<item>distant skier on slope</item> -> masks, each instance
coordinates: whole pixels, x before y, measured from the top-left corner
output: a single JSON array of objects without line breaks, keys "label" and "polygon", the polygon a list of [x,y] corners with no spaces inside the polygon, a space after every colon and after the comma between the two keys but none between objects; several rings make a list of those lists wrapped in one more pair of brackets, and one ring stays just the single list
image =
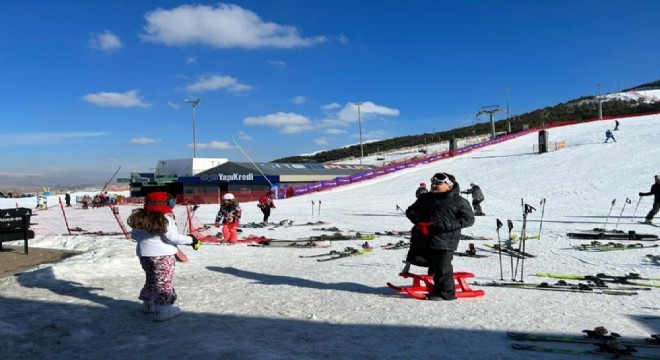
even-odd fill
[{"label": "distant skier on slope", "polygon": [[462,228],[472,226],[474,222],[474,216],[469,203],[459,194],[460,188],[454,176],[446,173],[436,173],[431,180],[430,192],[421,195],[406,211],[406,216],[414,225],[411,231],[411,246],[406,258],[406,262],[419,266],[429,266],[428,274],[433,275],[434,283],[433,292],[428,294],[427,299],[436,301],[456,299],[452,264],[453,252],[457,250]]},{"label": "distant skier on slope", "polygon": [[428,190],[425,183],[420,183],[420,184],[415,194],[416,198],[419,198],[420,195],[426,193],[428,193]]},{"label": "distant skier on slope", "polygon": [[470,183],[470,189],[464,191],[461,193],[468,194],[472,194],[472,205],[474,209],[475,216],[482,216],[486,215],[483,212],[480,204],[484,201],[485,198],[482,191],[478,185],[474,183]]},{"label": "distant skier on slope", "polygon": [[606,136],[606,138],[605,143],[607,143],[611,138],[615,143],[616,141],[611,130],[608,129],[605,134]]},{"label": "distant skier on slope", "polygon": [[647,215],[645,219],[645,223],[651,224],[654,217],[660,209],[660,175],[655,175],[655,182],[652,186],[650,191],[646,193],[640,192],[639,195],[640,197],[654,195],[654,200],[653,207]]},{"label": "distant skier on slope", "polygon": [[267,193],[260,198],[257,205],[261,210],[263,214],[263,222],[267,224],[271,211],[271,209],[276,208],[276,207],[273,200],[273,195],[272,191],[269,190]]},{"label": "distant skier on slope", "polygon": [[618,120],[615,120],[615,126],[614,131],[618,131],[619,130],[619,126],[620,124]]}]

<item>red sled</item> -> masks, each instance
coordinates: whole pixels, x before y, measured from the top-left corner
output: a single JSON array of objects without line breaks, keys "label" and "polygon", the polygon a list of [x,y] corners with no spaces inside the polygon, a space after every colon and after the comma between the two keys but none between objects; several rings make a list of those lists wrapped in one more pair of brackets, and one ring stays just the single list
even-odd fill
[{"label": "red sled", "polygon": [[[413,285],[404,287],[396,286],[388,282],[387,286],[396,291],[402,294],[407,294],[418,299],[426,299],[429,292],[433,291],[433,276],[429,275],[421,275],[409,273],[401,273],[398,275],[407,278],[413,278]],[[466,279],[475,277],[473,273],[465,272],[455,272],[453,275],[455,282],[456,291],[455,296],[458,298],[463,298],[484,296],[485,292],[482,290],[473,290],[467,283]]]}]

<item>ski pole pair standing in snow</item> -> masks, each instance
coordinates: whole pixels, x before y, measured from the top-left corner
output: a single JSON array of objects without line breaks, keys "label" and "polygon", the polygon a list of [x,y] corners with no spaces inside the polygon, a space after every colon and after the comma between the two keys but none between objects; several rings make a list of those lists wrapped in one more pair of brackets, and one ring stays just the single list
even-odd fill
[{"label": "ski pole pair standing in snow", "polygon": [[177,294],[173,286],[173,281],[176,261],[175,256],[178,250],[177,245],[191,245],[196,251],[202,243],[192,236],[182,235],[178,231],[172,211],[176,200],[170,195],[164,192],[154,192],[147,195],[144,208],[134,209],[127,221],[128,225],[132,227],[131,238],[136,241],[136,253],[146,277],[139,299],[143,301],[142,311],[146,314],[154,314],[154,321],[164,321],[179,315],[181,310],[174,304],[177,299]]}]

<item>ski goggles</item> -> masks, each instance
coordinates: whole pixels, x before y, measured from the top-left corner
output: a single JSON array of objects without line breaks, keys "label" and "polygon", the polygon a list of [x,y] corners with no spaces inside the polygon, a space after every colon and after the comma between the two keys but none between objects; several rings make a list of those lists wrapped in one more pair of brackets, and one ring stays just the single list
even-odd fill
[{"label": "ski goggles", "polygon": [[448,178],[446,174],[439,173],[439,174],[434,175],[434,176],[431,180],[432,183],[435,184],[445,183],[450,186],[453,186],[453,182]]}]

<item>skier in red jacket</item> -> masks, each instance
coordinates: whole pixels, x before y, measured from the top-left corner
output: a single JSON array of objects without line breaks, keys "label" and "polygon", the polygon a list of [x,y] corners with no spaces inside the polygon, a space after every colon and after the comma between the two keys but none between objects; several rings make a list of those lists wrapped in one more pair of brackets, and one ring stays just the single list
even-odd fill
[{"label": "skier in red jacket", "polygon": [[271,212],[271,208],[276,208],[276,207],[273,201],[273,195],[271,191],[268,191],[267,193],[260,198],[258,203],[257,205],[261,210],[264,216],[263,219],[263,223],[267,223]]}]

